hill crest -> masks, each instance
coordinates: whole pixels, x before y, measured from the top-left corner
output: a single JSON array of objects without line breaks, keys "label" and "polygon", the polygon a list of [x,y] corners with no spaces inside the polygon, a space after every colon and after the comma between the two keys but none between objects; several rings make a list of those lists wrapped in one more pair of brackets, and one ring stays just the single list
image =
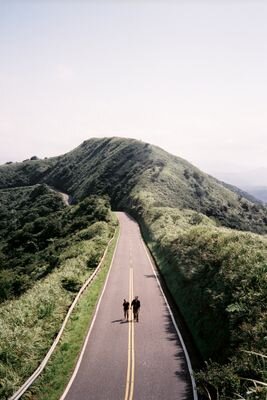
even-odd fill
[{"label": "hill crest", "polygon": [[145,205],[151,207],[172,207],[182,209],[191,209],[204,214],[216,220],[218,224],[236,229],[249,230],[260,233],[265,233],[267,220],[266,208],[247,196],[230,186],[225,187],[225,184],[206,174],[182,158],[172,155],[156,146],[133,139],[126,139],[118,137],[110,138],[92,138],[83,142],[80,146],[63,155],[45,160],[32,160],[0,167],[0,188],[6,188],[31,185],[39,183],[45,183],[70,194],[75,199],[79,200],[91,194],[106,195],[110,197],[113,209],[121,209],[131,212],[137,216],[141,216]]}]

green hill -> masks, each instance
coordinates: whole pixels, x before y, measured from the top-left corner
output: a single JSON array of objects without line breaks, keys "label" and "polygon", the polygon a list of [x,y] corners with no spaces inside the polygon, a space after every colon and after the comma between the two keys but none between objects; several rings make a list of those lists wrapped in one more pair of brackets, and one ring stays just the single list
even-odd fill
[{"label": "green hill", "polygon": [[[91,196],[70,207],[65,204],[61,195],[44,184],[37,184],[32,186],[27,186],[0,190],[0,327],[0,399],[7,399],[22,385],[43,359],[51,345],[77,293],[96,267],[109,241],[114,233],[116,222],[110,211],[108,199]],[[93,290],[90,299],[97,295]]]},{"label": "green hill", "polygon": [[7,188],[42,183],[46,183],[72,195],[77,201],[91,194],[109,195],[113,208],[131,211],[136,215],[140,215],[146,207],[150,206],[176,207],[180,209],[191,209],[204,214],[214,219],[221,225],[233,228],[261,233],[267,232],[267,215],[266,208],[255,202],[249,200],[229,187],[204,173],[186,161],[170,154],[155,146],[131,139],[114,138],[90,139],[72,151],[62,156],[51,159],[27,161],[23,163],[17,163],[0,167],[0,188]]},{"label": "green hill", "polygon": [[[47,160],[33,160],[0,166],[0,184],[1,216],[14,223],[13,201],[18,202],[14,196],[20,192],[18,209],[31,207],[30,214],[18,211],[15,231],[9,231],[10,224],[3,225],[0,255],[5,264],[8,257],[11,267],[5,269],[1,277],[5,290],[1,292],[3,299],[13,295],[16,285],[17,271],[23,279],[20,290],[26,290],[33,282],[55,270],[62,251],[66,258],[78,256],[76,249],[86,237],[92,239],[104,224],[106,241],[113,229],[109,212],[109,200],[113,210],[125,210],[137,219],[141,226],[143,234],[155,258],[168,287],[190,330],[206,365],[197,375],[199,390],[215,399],[225,400],[241,398],[249,400],[266,399],[266,387],[258,382],[267,382],[264,354],[267,352],[266,330],[267,266],[267,208],[239,189],[219,181],[201,171],[186,161],[170,154],[155,146],[134,139],[113,138],[90,139],[69,153]],[[51,193],[49,186],[72,195],[74,205],[67,211]],[[75,290],[76,283],[71,279],[66,286]],[[43,229],[42,218],[46,219],[48,229]],[[22,196],[23,187],[29,193]],[[89,228],[92,223],[97,225],[96,229]],[[90,257],[94,260],[95,249]],[[65,240],[73,233],[71,240]],[[44,259],[44,263],[40,265],[40,259]]]}]

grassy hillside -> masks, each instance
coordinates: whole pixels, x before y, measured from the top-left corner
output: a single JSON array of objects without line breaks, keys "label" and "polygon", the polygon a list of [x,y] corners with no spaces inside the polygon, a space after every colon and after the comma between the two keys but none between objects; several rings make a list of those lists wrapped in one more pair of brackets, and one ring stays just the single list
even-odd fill
[{"label": "grassy hillside", "polygon": [[0,167],[0,189],[34,185],[42,181],[42,179],[49,171],[55,164],[58,160],[58,158],[51,158],[44,160],[28,160],[20,163],[16,163],[6,164]]},{"label": "grassy hillside", "polygon": [[107,201],[91,197],[84,200],[75,207],[68,208],[63,202],[61,196],[50,189],[45,185],[36,185],[36,186],[4,190],[0,190],[0,214],[1,218],[0,239],[0,302],[19,295],[27,290],[38,280],[44,277],[59,265],[61,252],[74,243],[74,239],[77,232],[83,232],[84,237],[86,234],[83,230],[88,228],[93,222],[102,221],[109,222]]},{"label": "grassy hillside", "polygon": [[104,139],[90,139],[72,151],[60,157],[47,160],[38,160],[2,166],[0,168],[0,188],[13,187],[35,183],[46,183],[70,194],[78,200],[83,198],[90,194],[109,194],[114,209],[126,209],[140,216],[147,206],[176,207],[182,209],[192,209],[202,213],[216,220],[218,224],[233,228],[261,233],[266,233],[267,213],[264,207],[242,196],[196,168],[185,160],[174,156],[157,147],[133,139],[111,138]]},{"label": "grassy hillside", "polygon": [[263,382],[267,382],[267,372],[263,356],[267,351],[266,333],[267,329],[266,307],[267,289],[267,237],[218,227],[207,217],[193,211],[185,211],[163,208],[152,208],[146,212],[143,225],[146,238],[169,288],[187,322],[199,350],[208,364],[197,376],[200,390],[205,394],[207,389],[214,399],[229,400],[238,398],[237,393],[247,399],[266,399],[266,387],[259,385],[251,389],[255,385],[245,379],[253,379]]},{"label": "grassy hillside", "polygon": [[59,228],[56,223],[56,219],[63,211],[65,207],[60,196],[44,185],[35,185],[37,186],[26,187],[8,190],[0,190],[0,216],[1,220],[0,235],[0,302],[12,297],[19,295],[33,285],[36,280],[50,272],[57,265],[57,257],[54,248],[50,243],[58,232]]},{"label": "grassy hillside", "polygon": [[[209,390],[213,399],[228,400],[237,399],[239,395],[248,400],[266,399],[266,388],[258,383],[255,387],[249,379],[266,382],[267,378],[265,365],[267,321],[266,309],[267,289],[266,253],[267,209],[245,193],[229,185],[222,183],[202,172],[186,161],[149,144],[130,139],[108,138],[89,140],[65,155],[47,160],[32,160],[0,167],[0,189],[11,188],[16,192],[16,187],[39,183],[42,189],[46,184],[71,194],[77,204],[75,211],[67,211],[54,199],[53,217],[48,211],[43,215],[36,215],[33,220],[22,213],[16,221],[17,229],[14,234],[9,234],[9,225],[3,227],[3,237],[8,237],[1,249],[0,257],[8,259],[12,268],[5,268],[7,283],[14,265],[22,278],[24,270],[26,284],[51,270],[56,271],[58,251],[68,252],[65,237],[73,231],[75,239],[68,244],[80,243],[88,234],[86,228],[91,219],[84,221],[85,216],[98,209],[97,202],[90,208],[91,201],[85,198],[89,195],[108,196],[113,209],[127,210],[138,220],[170,290],[190,329],[197,345],[207,365],[198,375],[199,388],[206,394]],[[32,250],[36,245],[46,265],[42,268],[28,262],[27,248]],[[36,210],[44,210],[46,201],[42,196],[37,198]],[[42,217],[54,222],[48,230],[42,228]],[[6,220],[14,224],[14,213],[7,215]],[[13,296],[14,285],[2,296]],[[34,208],[35,200],[28,198],[30,202]],[[21,242],[25,248],[21,253]],[[47,238],[48,231],[52,236]]]},{"label": "grassy hillside", "polygon": [[26,380],[43,358],[57,333],[68,310],[77,292],[88,277],[92,274],[100,259],[108,242],[114,233],[116,224],[107,199],[94,196],[88,197],[76,205],[68,207],[64,204],[61,196],[45,185],[34,185],[36,186],[0,190],[1,217],[0,242],[0,360],[0,399],[6,399]]}]

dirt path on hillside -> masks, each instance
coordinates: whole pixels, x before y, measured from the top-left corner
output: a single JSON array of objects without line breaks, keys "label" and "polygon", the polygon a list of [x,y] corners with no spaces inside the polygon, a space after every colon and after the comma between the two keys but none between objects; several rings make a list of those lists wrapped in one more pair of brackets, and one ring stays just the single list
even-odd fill
[{"label": "dirt path on hillside", "polygon": [[61,195],[62,198],[64,203],[65,204],[69,206],[70,205],[72,201],[72,197],[66,193],[62,192],[55,188],[50,186],[49,189]]}]

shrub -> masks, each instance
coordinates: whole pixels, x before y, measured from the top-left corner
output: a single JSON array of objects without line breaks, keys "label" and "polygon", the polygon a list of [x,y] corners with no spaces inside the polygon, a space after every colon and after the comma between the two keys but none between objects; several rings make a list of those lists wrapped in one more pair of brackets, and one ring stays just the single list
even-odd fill
[{"label": "shrub", "polygon": [[[266,330],[267,265],[266,238],[250,233],[246,233],[217,227],[205,215],[181,211],[165,208],[163,212],[152,208],[144,214],[144,226],[149,235],[153,253],[157,258],[167,284],[185,318],[197,346],[205,360],[209,360],[207,367],[197,375],[200,387],[203,392],[209,390],[213,398],[228,400],[237,398],[237,392],[242,396],[247,396],[248,385],[243,378],[266,382],[266,374],[255,358],[245,356],[243,350],[250,350],[263,354],[267,351]],[[257,392],[259,399],[266,400],[264,391],[261,387]],[[199,222],[192,226],[192,222]]]},{"label": "shrub", "polygon": [[69,276],[61,279],[62,287],[67,290],[71,292],[78,292],[81,286],[81,282],[80,281],[77,277],[73,276]]}]

